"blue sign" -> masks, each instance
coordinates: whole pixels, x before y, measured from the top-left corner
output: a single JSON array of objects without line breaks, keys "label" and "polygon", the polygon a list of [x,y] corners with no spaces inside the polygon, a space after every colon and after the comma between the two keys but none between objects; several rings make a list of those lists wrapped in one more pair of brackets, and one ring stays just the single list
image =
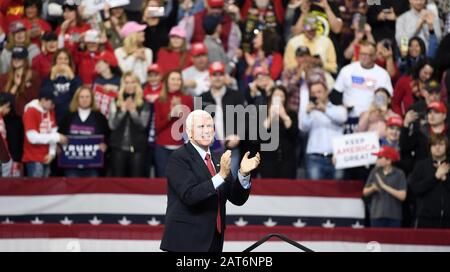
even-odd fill
[{"label": "blue sign", "polygon": [[59,167],[66,168],[76,168],[80,169],[89,168],[96,168],[103,167],[104,163],[104,154],[100,147],[104,140],[103,135],[93,135],[89,136],[67,136],[68,140],[68,144],[62,146],[62,151],[58,157],[58,163]]}]

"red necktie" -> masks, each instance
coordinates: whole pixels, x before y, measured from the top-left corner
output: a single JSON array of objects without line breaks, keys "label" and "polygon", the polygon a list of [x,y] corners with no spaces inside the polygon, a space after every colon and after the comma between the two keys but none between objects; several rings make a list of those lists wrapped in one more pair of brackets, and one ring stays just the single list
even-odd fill
[{"label": "red necktie", "polygon": [[[216,221],[216,225],[218,233],[221,233],[221,223],[220,204],[220,195],[218,190],[217,189],[218,201],[218,209]],[[215,170],[211,160],[211,157],[209,153],[207,153],[205,158],[207,166],[212,177],[213,176],[215,175]]]}]

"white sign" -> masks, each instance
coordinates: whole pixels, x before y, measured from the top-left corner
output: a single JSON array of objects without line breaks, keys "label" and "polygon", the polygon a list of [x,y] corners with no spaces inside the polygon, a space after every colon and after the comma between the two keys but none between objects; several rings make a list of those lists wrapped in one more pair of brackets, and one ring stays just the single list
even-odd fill
[{"label": "white sign", "polygon": [[105,4],[107,4],[112,8],[128,5],[130,2],[130,0],[84,0],[82,4],[84,7],[84,13],[89,16],[94,14],[104,9]]},{"label": "white sign", "polygon": [[380,147],[379,142],[379,138],[376,132],[366,132],[364,133],[357,133],[345,135],[344,136],[333,139],[333,153],[336,160],[336,169],[343,169],[356,167],[370,165],[375,163],[377,158],[372,153],[378,152]]}]

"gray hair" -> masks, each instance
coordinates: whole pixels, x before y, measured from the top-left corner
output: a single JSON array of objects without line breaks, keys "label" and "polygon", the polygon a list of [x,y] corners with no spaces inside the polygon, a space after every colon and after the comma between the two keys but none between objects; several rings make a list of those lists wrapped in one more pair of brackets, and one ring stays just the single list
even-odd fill
[{"label": "gray hair", "polygon": [[195,116],[202,116],[202,115],[210,117],[212,119],[213,119],[211,115],[207,111],[201,110],[195,110],[190,113],[189,114],[186,119],[186,126],[185,128],[188,135],[189,137],[190,132],[191,132]]}]

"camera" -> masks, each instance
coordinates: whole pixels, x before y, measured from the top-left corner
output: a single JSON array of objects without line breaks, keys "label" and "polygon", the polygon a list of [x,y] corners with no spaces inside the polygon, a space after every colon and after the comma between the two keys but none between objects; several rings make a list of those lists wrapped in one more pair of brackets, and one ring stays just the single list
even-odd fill
[{"label": "camera", "polygon": [[317,97],[311,96],[310,95],[310,99],[309,99],[311,103],[316,104],[317,104]]},{"label": "camera", "polygon": [[147,10],[147,15],[150,17],[163,17],[165,14],[165,8],[163,7],[148,7]]}]

